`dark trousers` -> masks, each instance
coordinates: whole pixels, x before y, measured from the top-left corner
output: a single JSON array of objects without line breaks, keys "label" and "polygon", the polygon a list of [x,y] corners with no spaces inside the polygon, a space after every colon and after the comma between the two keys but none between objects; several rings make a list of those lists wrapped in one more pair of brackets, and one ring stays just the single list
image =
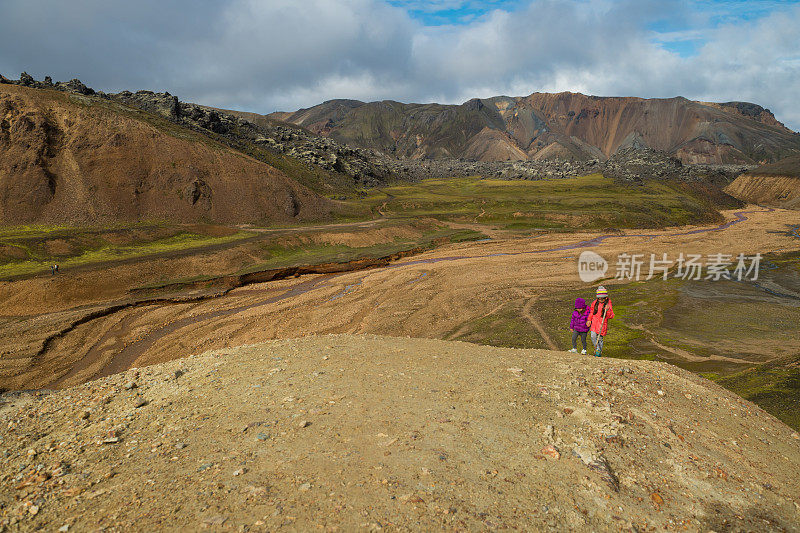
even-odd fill
[{"label": "dark trousers", "polygon": [[582,343],[584,351],[587,349],[587,332],[580,332],[573,330],[572,337],[572,343],[573,349],[577,349],[576,341],[580,336]]}]

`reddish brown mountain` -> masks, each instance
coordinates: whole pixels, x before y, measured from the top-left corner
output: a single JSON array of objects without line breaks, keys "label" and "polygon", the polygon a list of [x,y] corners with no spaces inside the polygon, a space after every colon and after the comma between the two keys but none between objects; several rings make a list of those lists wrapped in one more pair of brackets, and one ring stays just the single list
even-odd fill
[{"label": "reddish brown mountain", "polygon": [[330,202],[268,165],[216,143],[207,137],[150,114],[106,100],[61,92],[2,84],[0,88],[0,223],[50,222],[89,222],[111,220],[165,219],[175,221],[211,220],[221,222],[285,221],[319,218],[331,210]]},{"label": "reddish brown mountain", "polygon": [[595,158],[604,159],[625,147],[647,147],[672,153],[687,163],[757,163],[770,162],[800,152],[800,135],[781,124],[766,108],[745,102],[711,103],[691,101],[681,97],[666,99],[649,99],[626,97],[597,97],[574,93],[535,93],[524,98],[496,97],[482,100],[474,99],[461,105],[405,104],[390,101],[365,103],[349,100],[335,100],[293,113],[278,113],[274,117],[297,124],[339,141],[415,158],[461,157],[486,161],[556,158],[577,160]]}]

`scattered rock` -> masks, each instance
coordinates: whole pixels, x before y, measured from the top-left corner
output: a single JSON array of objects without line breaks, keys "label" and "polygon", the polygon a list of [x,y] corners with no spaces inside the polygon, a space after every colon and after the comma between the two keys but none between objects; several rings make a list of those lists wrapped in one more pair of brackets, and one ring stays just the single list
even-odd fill
[{"label": "scattered rock", "polygon": [[589,468],[599,473],[601,477],[609,486],[614,492],[619,492],[620,486],[619,479],[612,469],[610,464],[606,458],[601,456],[588,464]]},{"label": "scattered rock", "polygon": [[297,427],[300,429],[305,428],[311,425],[311,422],[310,422],[306,420],[302,420],[297,423]]},{"label": "scattered rock", "polygon": [[550,457],[556,460],[559,460],[561,456],[560,452],[553,445],[549,445],[542,448],[541,453],[546,456]]},{"label": "scattered rock", "polygon": [[134,404],[134,408],[140,408],[145,406],[148,405],[148,401],[141,397],[139,397],[135,400]]},{"label": "scattered rock", "polygon": [[663,498],[659,492],[653,492],[650,497],[652,502],[658,511],[664,503],[664,499]]}]

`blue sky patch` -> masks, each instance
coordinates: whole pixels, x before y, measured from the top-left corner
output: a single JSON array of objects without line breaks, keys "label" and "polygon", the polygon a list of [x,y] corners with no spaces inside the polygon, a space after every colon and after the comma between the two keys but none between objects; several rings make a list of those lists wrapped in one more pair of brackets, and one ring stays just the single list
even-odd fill
[{"label": "blue sky patch", "polygon": [[484,1],[470,0],[435,0],[431,1],[417,0],[388,0],[388,4],[405,9],[411,17],[419,21],[426,26],[457,25],[469,24],[478,18],[492,11],[499,9],[507,11],[512,11],[528,3],[522,0],[488,0]]}]

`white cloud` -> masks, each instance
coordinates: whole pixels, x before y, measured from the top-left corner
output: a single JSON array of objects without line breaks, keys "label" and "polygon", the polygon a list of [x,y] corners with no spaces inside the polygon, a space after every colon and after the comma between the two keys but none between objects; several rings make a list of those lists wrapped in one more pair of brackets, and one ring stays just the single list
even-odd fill
[{"label": "white cloud", "polygon": [[[711,3],[694,12],[683,1],[625,0],[530,0],[512,12],[495,9],[466,24],[427,27],[409,16],[408,9],[438,11],[476,7],[475,0],[442,0],[424,3],[417,0],[261,0],[194,0],[122,2],[91,0],[75,4],[49,0],[4,0],[0,9],[0,72],[9,77],[24,69],[38,77],[48,74],[59,80],[79,76],[88,84],[103,90],[139,89],[168,90],[188,101],[265,112],[309,106],[330,98],[385,99],[455,102],[498,94],[522,95],[537,91],[571,90],[600,95],[632,95],[648,97],[684,96],[704,100],[749,100],[765,106],[795,129],[800,128],[800,108],[796,103],[796,89],[800,84],[800,7],[759,6],[767,15],[748,22],[740,18],[717,27],[704,26],[714,15]],[[661,45],[688,38],[701,40],[696,55],[683,58]],[[669,21],[666,31],[654,32],[653,24]]]}]

